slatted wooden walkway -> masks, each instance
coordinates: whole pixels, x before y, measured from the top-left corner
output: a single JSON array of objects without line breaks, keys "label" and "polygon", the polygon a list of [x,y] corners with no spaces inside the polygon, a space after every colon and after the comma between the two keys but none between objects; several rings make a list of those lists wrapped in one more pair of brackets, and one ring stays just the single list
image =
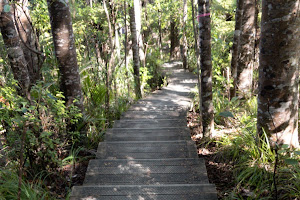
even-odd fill
[{"label": "slatted wooden walkway", "polygon": [[189,131],[186,126],[186,113],[191,101],[190,96],[190,92],[196,83],[196,77],[181,68],[181,63],[166,63],[164,66],[169,76],[169,82],[168,86],[139,101],[128,110],[119,121],[115,121],[114,128],[107,130],[105,142],[100,143],[97,152],[97,159],[90,161],[83,186],[76,186],[72,188],[71,200],[173,200],[212,200],[217,199],[215,186],[208,182],[204,161],[198,158],[195,143],[191,140]]}]

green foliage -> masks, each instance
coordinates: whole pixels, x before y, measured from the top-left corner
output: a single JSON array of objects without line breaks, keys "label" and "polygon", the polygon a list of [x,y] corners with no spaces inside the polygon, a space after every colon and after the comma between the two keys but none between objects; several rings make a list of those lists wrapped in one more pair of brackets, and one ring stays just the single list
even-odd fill
[{"label": "green foliage", "polygon": [[225,118],[229,117],[234,118],[234,114],[231,114],[238,111],[238,107],[240,104],[240,103],[236,97],[235,97],[230,100],[224,95],[219,91],[213,93],[213,103],[215,111],[215,122],[218,124],[224,124],[226,123],[226,119]]},{"label": "green foliage", "polygon": [[[2,169],[0,171],[0,200],[17,200],[18,198],[18,189],[19,179],[17,174],[14,170]],[[22,181],[21,184],[21,194],[20,196],[22,200],[33,200],[50,199],[48,200],[54,199],[50,193],[50,192],[46,190],[44,186],[39,182],[34,181],[34,182],[29,183],[29,182]]]},{"label": "green foliage", "polygon": [[150,53],[148,53],[146,61],[146,67],[142,68],[141,69],[141,84],[145,91],[143,92],[148,93],[153,91],[153,90],[161,88],[164,84],[163,80],[164,76],[162,73],[161,67],[162,63],[162,60],[158,59],[160,54],[159,49],[151,49]]},{"label": "green foliage", "polygon": [[230,49],[233,43],[234,26],[235,24],[233,20],[229,21],[226,16],[234,16],[234,8],[233,1],[229,0],[224,1],[213,1],[211,10],[212,16],[212,36],[211,34],[212,40],[212,58],[213,72],[214,90],[219,90],[224,94],[227,90],[228,86],[231,84],[231,80],[227,79],[226,75],[229,71],[231,59],[231,54]]},{"label": "green foliage", "polygon": [[82,138],[77,130],[72,130],[72,126],[78,123],[82,116],[77,107],[72,105],[67,108],[64,101],[64,97],[59,91],[54,94],[49,91],[49,85],[43,85],[42,82],[34,86],[31,91],[31,100],[28,101],[22,97],[17,95],[15,89],[10,87],[1,88],[0,95],[5,101],[1,103],[0,118],[7,143],[10,148],[9,155],[13,161],[18,158],[20,150],[21,132],[26,131],[25,151],[24,154],[27,159],[26,166],[34,171],[39,170],[50,170],[55,169],[59,166],[60,158],[65,150],[69,148],[74,143],[79,142]]},{"label": "green foliage", "polygon": [[[224,104],[231,110],[235,112],[223,111],[218,113],[222,118],[229,117],[231,125],[235,126],[236,133],[227,134],[216,140],[219,147],[218,155],[226,159],[234,165],[234,175],[236,186],[228,198],[229,199],[272,199],[274,192],[274,172],[275,162],[277,154],[274,148],[271,147],[267,135],[259,136],[256,133],[256,113],[257,105],[255,97],[247,100],[239,100],[235,99],[236,103],[232,106]],[[300,160],[299,151],[290,149],[288,145],[282,145],[278,151],[278,159],[275,176],[275,180],[278,191],[279,199],[295,199],[299,198],[300,176],[300,168],[299,164]],[[234,109],[234,105],[244,105],[244,107],[238,110]],[[234,115],[236,119],[231,119],[232,115]]]},{"label": "green foliage", "polygon": [[[250,133],[248,128],[244,128],[236,135],[234,134],[226,136],[217,142],[222,145],[218,153],[234,162],[235,167],[234,170],[234,175],[236,183],[234,190],[228,199],[272,199],[274,189],[273,174],[276,154],[274,149],[271,148],[267,138],[266,137],[258,138],[255,134],[255,123],[253,127]],[[295,199],[299,198],[299,188],[300,184],[299,165],[300,157],[295,153],[288,155],[286,150],[280,150],[279,161],[276,174],[276,184],[279,189],[278,194],[280,195],[280,199]],[[249,191],[246,194],[245,191]]]}]

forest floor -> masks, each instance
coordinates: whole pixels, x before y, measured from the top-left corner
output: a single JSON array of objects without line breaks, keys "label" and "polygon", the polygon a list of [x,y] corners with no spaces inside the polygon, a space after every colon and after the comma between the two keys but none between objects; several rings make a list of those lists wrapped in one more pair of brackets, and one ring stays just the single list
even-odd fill
[{"label": "forest floor", "polygon": [[[228,163],[229,158],[224,158],[218,154],[218,150],[215,142],[207,141],[202,140],[202,134],[199,128],[200,126],[199,121],[199,113],[193,112],[193,111],[188,113],[187,122],[189,127],[191,131],[192,139],[196,142],[199,156],[205,159],[205,162],[209,180],[211,183],[215,184],[217,191],[218,195],[218,199],[223,199],[229,196],[230,192],[234,189],[233,170],[232,164]],[[230,131],[229,129],[227,130],[221,130],[224,131]]]}]

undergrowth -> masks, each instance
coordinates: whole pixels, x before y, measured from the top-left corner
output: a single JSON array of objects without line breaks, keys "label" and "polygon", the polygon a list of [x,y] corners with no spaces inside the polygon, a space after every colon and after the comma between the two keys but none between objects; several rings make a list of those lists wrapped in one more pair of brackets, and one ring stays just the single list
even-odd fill
[{"label": "undergrowth", "polygon": [[226,199],[300,199],[300,151],[296,149],[292,149],[287,145],[278,146],[278,149],[271,147],[267,135],[258,136],[256,130],[256,97],[245,100],[240,100],[235,98],[231,100],[220,101],[220,96],[216,95],[214,102],[216,110],[216,121],[220,126],[221,129],[231,128],[233,131],[230,133],[224,133],[217,135],[218,136],[206,144],[215,143],[217,148],[216,152],[216,156],[223,159],[227,163],[233,164],[233,175],[235,186]]}]

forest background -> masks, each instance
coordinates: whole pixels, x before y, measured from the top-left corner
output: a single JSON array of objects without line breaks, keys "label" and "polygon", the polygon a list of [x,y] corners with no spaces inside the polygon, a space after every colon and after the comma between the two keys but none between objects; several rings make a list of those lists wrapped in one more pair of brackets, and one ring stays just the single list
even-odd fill
[{"label": "forest background", "polygon": [[[257,0],[213,0],[209,6],[208,1],[136,0],[102,0],[71,1],[59,0],[18,0],[12,1],[0,0],[0,27],[2,36],[0,40],[0,140],[0,199],[53,199],[68,198],[72,186],[82,181],[83,167],[94,155],[94,150],[103,139],[106,129],[110,127],[132,103],[167,84],[167,78],[160,67],[165,61],[182,60],[184,68],[198,75],[200,88],[195,90],[192,113],[189,125],[199,148],[199,153],[207,159],[208,169],[216,170],[220,176],[224,171],[228,176],[219,183],[216,177],[211,180],[216,184],[220,199],[300,199],[300,194],[299,141],[297,137],[290,143],[273,141],[270,132],[257,133],[257,125],[259,66],[259,47],[261,35],[261,2]],[[207,58],[201,42],[207,40],[211,41],[211,57]],[[295,110],[293,119],[298,123],[298,100]],[[299,26],[299,14],[297,10],[295,24]],[[211,65],[206,66],[204,58],[211,59]],[[270,106],[263,112],[270,116]],[[272,124],[276,119],[271,118],[267,123]],[[211,38],[202,38],[209,32]],[[290,94],[298,96],[298,90]],[[208,166],[219,166],[214,169]],[[291,33],[298,35],[300,31]]]}]

